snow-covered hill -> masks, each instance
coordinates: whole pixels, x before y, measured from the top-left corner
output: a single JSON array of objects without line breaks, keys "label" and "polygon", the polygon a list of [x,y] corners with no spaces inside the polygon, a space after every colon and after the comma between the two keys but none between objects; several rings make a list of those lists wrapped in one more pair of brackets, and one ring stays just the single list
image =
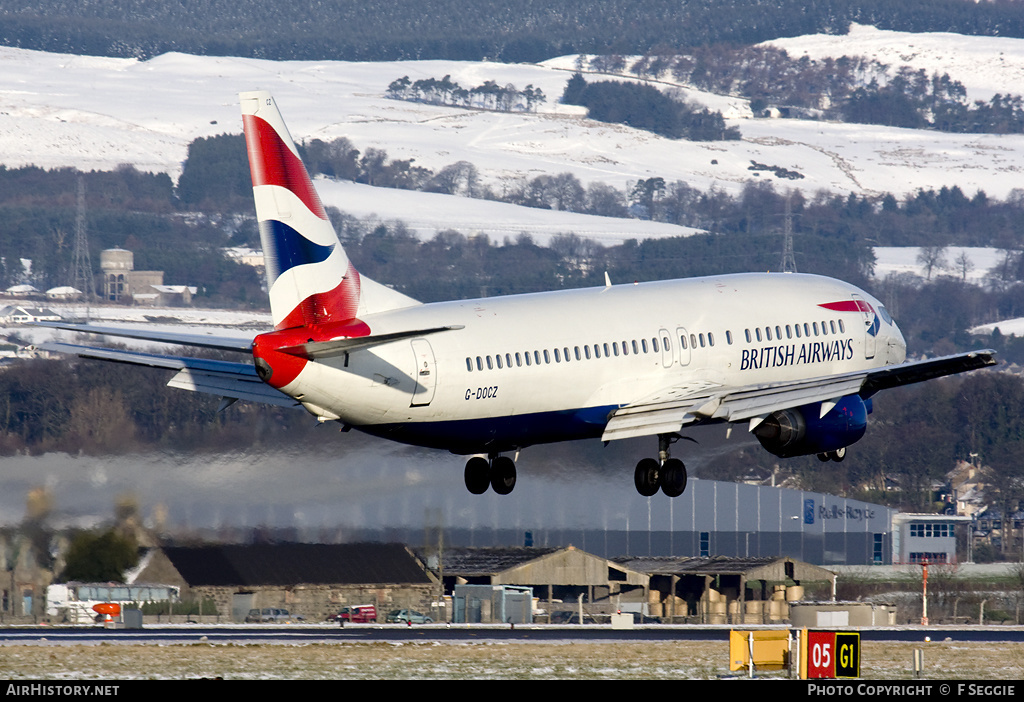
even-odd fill
[{"label": "snow-covered hill", "polygon": [[[384,63],[290,62],[167,54],[148,61],[68,56],[4,48],[0,50],[0,164],[107,169],[124,162],[177,175],[191,139],[240,130],[236,92],[260,87],[274,91],[296,139],[348,136],[359,148],[377,147],[435,170],[460,159],[474,163],[491,185],[544,173],[574,172],[583,182],[602,181],[618,187],[651,175],[684,180],[701,189],[717,187],[736,193],[751,177],[751,160],[800,172],[803,180],[777,182],[780,187],[865,193],[894,192],[957,185],[969,194],[980,188],[998,198],[1020,185],[1019,168],[1024,159],[1024,136],[962,135],[810,121],[751,119],[745,102],[737,98],[692,94],[726,115],[744,133],[742,141],[705,143],[670,140],[622,126],[598,124],[581,118],[579,108],[556,104],[574,63],[572,56],[532,65],[435,61]],[[1024,40],[935,34],[914,35],[857,28],[847,37],[805,37],[774,42],[795,54],[863,54],[951,75],[966,85],[972,97],[984,98],[993,92],[1024,93]],[[394,101],[383,97],[388,83],[404,74],[415,79],[448,75],[464,87],[491,81],[540,87],[549,98],[536,114],[505,114]]]},{"label": "snow-covered hill", "polygon": [[[864,193],[909,193],[918,189],[957,185],[969,195],[979,188],[998,198],[1023,185],[1024,135],[963,135],[799,120],[753,119],[744,100],[689,91],[689,96],[723,112],[743,133],[742,141],[702,143],[670,140],[622,126],[584,120],[579,108],[556,103],[576,60],[570,56],[532,65],[438,61],[381,63],[291,62],[168,54],[147,61],[71,56],[0,47],[0,164],[10,167],[25,165],[106,169],[125,163],[178,176],[190,142],[197,137],[241,131],[236,92],[260,87],[274,91],[296,139],[348,137],[361,149],[377,147],[435,170],[459,160],[471,161],[495,189],[517,179],[570,171],[586,183],[600,180],[620,188],[639,178],[656,176],[736,193],[754,176],[748,168],[752,160],[801,172],[803,180],[774,181],[777,187]],[[324,182],[319,185],[325,201],[356,216],[403,220],[424,238],[443,227],[485,233],[497,240],[526,232],[542,243],[558,232],[573,231],[610,245],[626,239],[687,234],[693,230],[671,225],[540,210],[447,196]],[[855,25],[848,36],[812,36],[772,41],[795,56],[866,55],[888,64],[944,73],[964,83],[972,99],[986,99],[995,92],[1024,94],[1024,39],[897,33]],[[538,86],[549,97],[536,114],[507,114],[394,101],[383,97],[388,83],[406,74],[412,79],[449,76],[464,87],[489,81]],[[917,251],[879,253],[878,275],[914,267]],[[974,277],[991,267],[975,260]]]},{"label": "snow-covered hill", "polygon": [[807,56],[812,59],[833,58],[844,56],[868,56],[895,68],[905,66],[914,70],[924,70],[928,75],[948,73],[952,79],[964,84],[969,100],[988,101],[996,94],[1020,93],[1024,80],[1024,43],[1021,39],[997,37],[979,37],[948,33],[918,34],[880,30],[873,27],[853,24],[847,35],[813,35],[775,40],[766,43],[786,50],[792,59]]}]

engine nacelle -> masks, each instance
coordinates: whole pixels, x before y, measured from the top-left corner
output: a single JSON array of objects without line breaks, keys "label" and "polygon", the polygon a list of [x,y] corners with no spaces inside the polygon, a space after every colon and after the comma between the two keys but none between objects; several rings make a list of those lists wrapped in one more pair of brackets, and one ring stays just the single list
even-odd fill
[{"label": "engine nacelle", "polygon": [[752,431],[763,447],[772,454],[784,458],[796,456],[817,454],[837,450],[853,444],[863,436],[866,430],[867,416],[871,411],[871,400],[864,401],[859,395],[849,395],[842,398],[824,417],[820,416],[821,402],[773,412]]}]

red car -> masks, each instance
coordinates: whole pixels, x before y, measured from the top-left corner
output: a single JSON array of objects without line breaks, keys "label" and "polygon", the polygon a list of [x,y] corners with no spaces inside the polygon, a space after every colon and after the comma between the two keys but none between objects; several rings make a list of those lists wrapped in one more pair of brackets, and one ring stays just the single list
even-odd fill
[{"label": "red car", "polygon": [[334,621],[358,623],[371,623],[376,622],[377,616],[375,605],[344,606],[339,613],[328,617],[328,621]]}]

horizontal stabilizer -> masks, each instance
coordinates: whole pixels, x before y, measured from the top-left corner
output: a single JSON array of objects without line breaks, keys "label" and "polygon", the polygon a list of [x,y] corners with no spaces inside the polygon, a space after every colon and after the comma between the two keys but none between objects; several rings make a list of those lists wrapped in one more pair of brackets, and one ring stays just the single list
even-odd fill
[{"label": "horizontal stabilizer", "polygon": [[404,339],[420,337],[446,331],[464,329],[462,325],[447,326],[405,331],[359,337],[352,337],[320,342],[314,342],[277,348],[277,351],[313,360],[335,357],[357,350],[371,347]]},{"label": "horizontal stabilizer", "polygon": [[155,343],[168,343],[212,349],[250,353],[252,345],[251,339],[199,334],[189,334],[142,329],[75,324],[55,322],[37,322],[32,325],[83,333],[151,341]]}]

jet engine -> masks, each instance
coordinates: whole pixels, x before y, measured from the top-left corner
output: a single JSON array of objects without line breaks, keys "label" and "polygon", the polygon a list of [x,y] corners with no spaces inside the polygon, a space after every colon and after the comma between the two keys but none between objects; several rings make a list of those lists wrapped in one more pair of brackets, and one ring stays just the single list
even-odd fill
[{"label": "jet engine", "polygon": [[784,458],[803,455],[821,454],[842,449],[858,441],[866,431],[867,416],[871,411],[871,400],[864,401],[859,395],[848,395],[840,399],[825,415],[821,417],[821,402],[773,412],[752,431],[763,447],[772,454]]}]

